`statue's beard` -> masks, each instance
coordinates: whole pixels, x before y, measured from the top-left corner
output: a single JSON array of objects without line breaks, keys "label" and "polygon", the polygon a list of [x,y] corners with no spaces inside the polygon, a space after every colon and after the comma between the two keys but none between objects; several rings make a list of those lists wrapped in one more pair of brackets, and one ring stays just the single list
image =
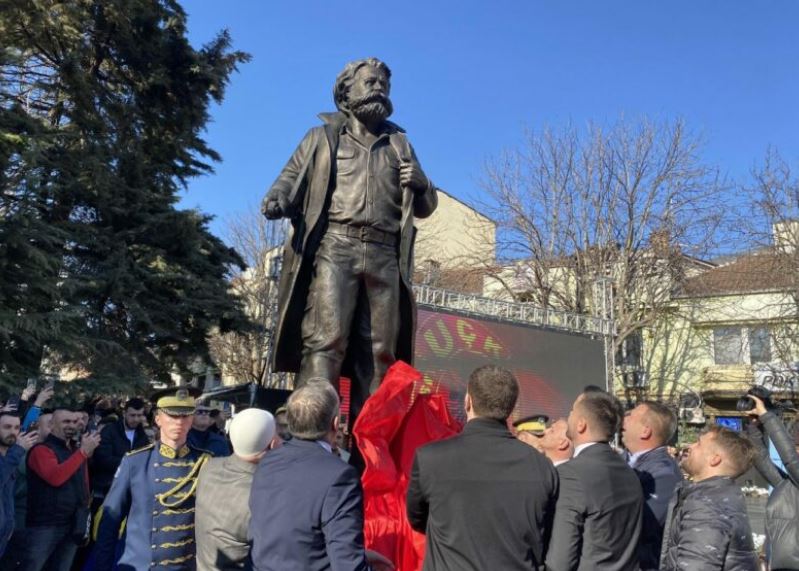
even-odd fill
[{"label": "statue's beard", "polygon": [[350,109],[355,118],[364,123],[370,123],[381,122],[387,119],[393,112],[393,107],[389,98],[378,94],[373,94],[356,100],[350,101]]}]

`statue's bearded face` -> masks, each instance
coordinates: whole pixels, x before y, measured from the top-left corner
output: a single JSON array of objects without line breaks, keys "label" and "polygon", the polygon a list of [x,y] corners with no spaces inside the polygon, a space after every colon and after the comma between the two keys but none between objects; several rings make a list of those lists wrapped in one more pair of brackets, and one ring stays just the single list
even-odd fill
[{"label": "statue's bearded face", "polygon": [[390,86],[389,81],[384,72],[372,66],[367,65],[360,68],[356,73],[348,95],[348,106],[353,115],[360,121],[366,123],[380,122],[388,118],[393,113],[393,107],[389,98]]}]

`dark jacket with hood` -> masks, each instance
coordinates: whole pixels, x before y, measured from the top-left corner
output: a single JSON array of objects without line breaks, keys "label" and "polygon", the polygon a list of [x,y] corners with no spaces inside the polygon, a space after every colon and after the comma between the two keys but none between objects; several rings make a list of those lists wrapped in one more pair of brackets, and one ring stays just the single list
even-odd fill
[{"label": "dark jacket with hood", "polygon": [[[335,182],[335,157],[340,131],[348,118],[342,112],[319,114],[325,125],[313,128],[307,133],[272,186],[264,200],[264,204],[273,197],[286,206],[293,225],[286,240],[278,294],[279,313],[276,331],[276,349],[273,354],[275,371],[299,372],[303,344],[300,328],[306,304],[315,254],[327,227],[327,211],[330,193]],[[415,303],[410,284],[414,232],[413,219],[428,217],[437,207],[437,189],[430,184],[425,192],[417,193],[404,188],[398,254],[401,279],[400,298],[400,330],[395,354],[398,360],[412,362],[415,325]],[[402,129],[393,123],[385,122],[392,147],[403,155],[402,159],[417,160]],[[348,377],[352,372],[346,359],[341,374]]]},{"label": "dark jacket with hood", "polygon": [[685,482],[679,485],[669,506],[661,555],[660,569],[666,571],[702,571],[706,570],[743,571],[757,571],[759,568],[743,494],[732,478],[720,476],[693,483]]},{"label": "dark jacket with hood", "polygon": [[766,507],[766,532],[770,555],[769,562],[772,569],[799,569],[799,458],[793,440],[787,432],[779,417],[772,412],[767,412],[759,418],[767,435],[771,439],[785,467],[785,471],[780,470],[770,459],[768,450],[756,425],[750,424],[748,431],[750,439],[758,451],[755,460],[755,467],[774,489],[770,495]]}]

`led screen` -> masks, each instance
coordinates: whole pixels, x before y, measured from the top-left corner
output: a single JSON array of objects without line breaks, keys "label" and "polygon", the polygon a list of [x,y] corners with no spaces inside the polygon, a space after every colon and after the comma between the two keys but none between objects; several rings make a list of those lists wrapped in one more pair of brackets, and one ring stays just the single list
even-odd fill
[{"label": "led screen", "polygon": [[575,397],[588,383],[605,387],[604,347],[601,338],[563,332],[466,316],[420,307],[418,313],[414,366],[425,374],[425,388],[430,391],[445,390],[449,395],[451,411],[456,418],[463,420],[462,402],[468,376],[475,368],[488,363],[497,363],[512,371],[520,383],[521,394],[513,419],[532,414],[542,413],[554,418],[567,415]]}]

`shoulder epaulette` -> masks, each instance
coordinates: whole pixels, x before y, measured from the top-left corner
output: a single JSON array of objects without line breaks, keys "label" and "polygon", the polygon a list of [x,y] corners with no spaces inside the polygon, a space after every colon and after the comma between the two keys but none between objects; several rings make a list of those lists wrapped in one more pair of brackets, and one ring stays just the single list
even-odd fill
[{"label": "shoulder epaulette", "polygon": [[155,445],[156,444],[152,443],[149,444],[142,447],[138,448],[126,453],[126,456],[129,456],[137,454],[144,451],[153,449]]}]

